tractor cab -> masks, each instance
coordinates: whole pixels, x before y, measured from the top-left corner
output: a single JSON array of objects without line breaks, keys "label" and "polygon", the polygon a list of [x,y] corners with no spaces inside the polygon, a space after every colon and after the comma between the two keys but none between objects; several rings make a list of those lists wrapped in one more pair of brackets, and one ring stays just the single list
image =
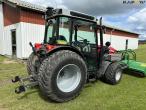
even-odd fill
[{"label": "tractor cab", "polygon": [[[67,47],[74,50],[78,51],[86,60],[86,62],[88,66],[88,70],[91,71],[96,71],[97,73],[97,68],[98,64],[96,64],[100,61],[97,61],[99,55],[98,50],[98,45],[102,45],[102,43],[100,44],[98,44],[98,40],[97,31],[98,31],[97,22],[98,20],[94,17],[90,16],[86,14],[81,13],[68,10],[58,9],[54,10],[50,9],[47,10],[49,11],[45,12],[50,14],[46,14],[46,25],[45,34],[44,43],[50,45],[54,45],[57,47]],[[52,12],[52,14],[49,13]]]}]

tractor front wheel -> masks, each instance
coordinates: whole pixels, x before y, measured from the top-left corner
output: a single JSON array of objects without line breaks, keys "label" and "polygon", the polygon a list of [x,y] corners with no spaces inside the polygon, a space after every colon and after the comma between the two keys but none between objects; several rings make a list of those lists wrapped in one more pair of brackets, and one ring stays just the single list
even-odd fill
[{"label": "tractor front wheel", "polygon": [[40,67],[39,73],[39,77],[38,79],[41,91],[43,92],[45,96],[46,96],[52,100],[58,102],[63,102],[71,100],[77,96],[78,96],[81,90],[86,82],[87,76],[87,70],[86,65],[84,61],[77,53],[71,51],[65,50],[60,51],[56,52],[43,61],[43,62]]},{"label": "tractor front wheel", "polygon": [[104,80],[105,82],[113,85],[117,84],[121,81],[122,75],[122,70],[121,65],[117,62],[115,63],[110,64],[106,71],[104,75]]}]

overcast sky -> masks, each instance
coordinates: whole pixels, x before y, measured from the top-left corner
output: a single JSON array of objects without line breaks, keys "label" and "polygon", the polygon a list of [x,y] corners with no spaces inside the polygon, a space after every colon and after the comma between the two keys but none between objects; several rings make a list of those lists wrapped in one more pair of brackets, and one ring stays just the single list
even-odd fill
[{"label": "overcast sky", "polygon": [[90,14],[97,17],[97,18],[101,16],[104,18],[104,22],[107,24],[119,27],[125,29],[129,30],[142,34],[141,36],[142,39],[144,35],[145,39],[146,37],[146,0],[140,0],[144,2],[139,4],[139,0],[135,0],[133,0],[137,3],[129,4],[123,4],[123,1],[127,1],[128,3],[128,0],[24,0],[26,1],[44,6],[50,6],[56,8],[62,8],[74,10],[89,14]]}]

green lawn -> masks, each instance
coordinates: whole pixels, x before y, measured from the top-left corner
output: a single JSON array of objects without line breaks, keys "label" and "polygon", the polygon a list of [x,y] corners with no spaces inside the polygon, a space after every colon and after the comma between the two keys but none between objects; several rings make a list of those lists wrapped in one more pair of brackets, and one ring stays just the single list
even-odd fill
[{"label": "green lawn", "polygon": [[[43,99],[40,94],[39,95],[38,89],[34,89],[30,90],[25,93],[18,95],[14,93],[15,86],[16,88],[18,84],[14,84],[10,83],[9,79],[10,79],[16,75],[23,75],[21,76],[27,75],[26,69],[24,64],[14,62],[2,56],[0,56],[0,110],[145,110],[146,108],[146,78],[139,78],[137,77],[124,74],[123,78],[120,84],[113,86],[106,84],[102,82],[98,81],[95,83],[86,85],[79,97],[69,102],[63,103],[54,103]],[[136,49],[138,59],[139,61],[146,62],[146,45],[141,45],[137,51]]]}]

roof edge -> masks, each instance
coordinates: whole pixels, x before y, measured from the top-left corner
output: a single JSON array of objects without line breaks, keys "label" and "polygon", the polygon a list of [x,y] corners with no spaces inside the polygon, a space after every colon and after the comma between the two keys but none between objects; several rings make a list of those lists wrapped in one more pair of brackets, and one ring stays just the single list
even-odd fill
[{"label": "roof edge", "polygon": [[47,8],[46,10],[46,7],[45,7],[38,5],[30,3],[25,1],[19,0],[0,0],[0,2],[2,2],[10,5],[10,4],[21,7],[30,9],[42,12],[46,12]]}]

